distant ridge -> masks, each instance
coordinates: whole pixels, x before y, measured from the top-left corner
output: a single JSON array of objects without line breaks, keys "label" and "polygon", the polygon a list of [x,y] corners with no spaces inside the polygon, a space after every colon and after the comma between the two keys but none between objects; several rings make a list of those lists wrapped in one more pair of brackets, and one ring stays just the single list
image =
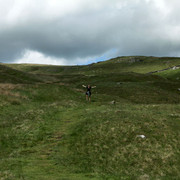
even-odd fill
[{"label": "distant ridge", "polygon": [[24,64],[3,64],[11,68],[18,70],[22,72],[37,74],[41,74],[62,75],[78,74],[85,75],[98,75],[106,73],[108,74],[111,73],[117,73],[132,72],[144,74],[150,73],[151,74],[156,73],[174,68],[175,67],[179,67],[180,65],[180,58],[178,57],[163,57],[143,56],[121,56],[123,57],[119,57],[113,58],[108,60],[90,64],[89,65],[73,66],[46,65]]}]

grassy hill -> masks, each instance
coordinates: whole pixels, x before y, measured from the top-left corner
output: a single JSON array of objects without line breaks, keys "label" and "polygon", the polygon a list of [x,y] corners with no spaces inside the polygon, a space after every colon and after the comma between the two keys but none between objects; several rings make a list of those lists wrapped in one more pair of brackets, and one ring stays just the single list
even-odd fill
[{"label": "grassy hill", "polygon": [[43,65],[39,65],[17,64],[9,64],[10,67],[27,72],[42,74],[44,73],[47,74],[77,74],[92,75],[96,75],[110,73],[131,72],[142,73],[146,73],[163,69],[180,65],[180,58],[172,57],[155,57],[131,56],[133,57],[130,56],[126,57],[118,57],[107,61],[96,63],[90,64],[86,66],[63,66]]},{"label": "grassy hill", "polygon": [[40,78],[39,80],[38,77],[34,75],[14,69],[1,64],[0,65],[0,83],[11,83],[15,84],[20,83],[31,83],[40,82]]},{"label": "grassy hill", "polygon": [[[169,69],[165,71],[149,74],[149,72],[156,71],[180,65],[180,58],[134,57],[119,57],[108,61],[84,66],[57,66],[16,64],[2,64],[0,67],[0,139],[0,179],[9,179],[56,180],[122,179],[180,179],[180,144],[179,140],[180,136],[180,94],[179,69]],[[92,92],[92,102],[86,102],[85,97],[85,89],[83,89],[82,84],[89,84],[98,86]],[[145,134],[145,138],[138,137]]]}]

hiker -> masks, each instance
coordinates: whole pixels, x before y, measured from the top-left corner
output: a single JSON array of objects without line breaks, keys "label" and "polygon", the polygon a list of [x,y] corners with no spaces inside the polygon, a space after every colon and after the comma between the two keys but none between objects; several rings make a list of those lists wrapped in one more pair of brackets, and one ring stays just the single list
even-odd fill
[{"label": "hiker", "polygon": [[91,87],[89,84],[88,86],[82,85],[83,87],[87,89],[86,94],[86,99],[87,101],[91,101],[91,88],[94,88],[97,86],[93,86]]}]

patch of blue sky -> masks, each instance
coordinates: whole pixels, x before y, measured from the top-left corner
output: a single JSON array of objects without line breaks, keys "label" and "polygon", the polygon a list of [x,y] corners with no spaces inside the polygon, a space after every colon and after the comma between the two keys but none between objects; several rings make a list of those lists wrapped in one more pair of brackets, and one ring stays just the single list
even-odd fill
[{"label": "patch of blue sky", "polygon": [[118,54],[118,50],[115,48],[112,49],[106,52],[102,55],[91,59],[86,63],[88,64],[95,63],[108,60],[117,56]]}]

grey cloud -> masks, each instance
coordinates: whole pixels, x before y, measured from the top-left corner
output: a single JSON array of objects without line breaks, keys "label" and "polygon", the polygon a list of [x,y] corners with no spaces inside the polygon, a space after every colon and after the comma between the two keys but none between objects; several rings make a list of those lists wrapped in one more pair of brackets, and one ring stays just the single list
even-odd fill
[{"label": "grey cloud", "polygon": [[[11,27],[0,29],[0,61],[12,61],[21,57],[24,50],[28,49],[40,52],[48,56],[67,59],[68,62],[78,58],[85,58],[99,56],[113,49],[117,49],[115,55],[146,55],[167,56],[179,53],[180,41],[176,41],[172,40],[171,36],[167,36],[166,27],[170,26],[172,18],[174,18],[172,10],[169,16],[164,17],[151,0],[149,3],[144,0],[139,1],[132,1],[121,8],[116,8],[116,6],[110,6],[105,8],[95,9],[88,8],[88,3],[87,6],[87,11],[85,10],[72,14],[68,14],[62,17],[58,17],[53,19],[43,18],[31,19],[26,22],[17,24],[11,28]],[[109,5],[107,1],[103,1],[108,5]],[[116,5],[116,1],[111,1]]]}]

